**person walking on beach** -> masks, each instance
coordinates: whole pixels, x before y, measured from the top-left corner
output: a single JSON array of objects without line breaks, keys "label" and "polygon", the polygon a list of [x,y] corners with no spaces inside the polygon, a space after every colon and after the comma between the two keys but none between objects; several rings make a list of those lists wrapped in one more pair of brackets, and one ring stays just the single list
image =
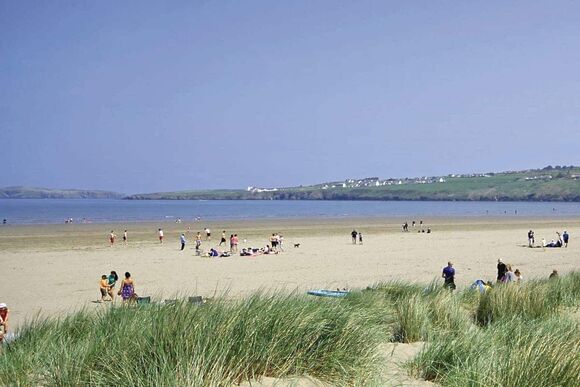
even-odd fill
[{"label": "person walking on beach", "polygon": [[226,245],[226,232],[224,229],[222,232],[221,239],[219,245],[220,246],[222,246],[222,244]]},{"label": "person walking on beach", "polygon": [[120,289],[118,293],[122,297],[123,303],[125,303],[133,301],[135,297],[135,285],[130,273],[126,271],[125,277],[121,283]]},{"label": "person walking on beach", "polygon": [[498,259],[497,269],[498,273],[497,276],[497,280],[498,282],[502,281],[502,280],[504,276],[507,271],[507,267],[506,266],[503,262],[502,259]]},{"label": "person walking on beach", "polygon": [[210,229],[206,227],[205,229],[204,227],[204,231],[206,235],[206,241],[211,241],[211,233]]},{"label": "person walking on beach", "polygon": [[116,239],[116,235],[112,229],[109,235],[110,246],[111,248],[114,244]]},{"label": "person walking on beach", "polygon": [[534,231],[533,230],[529,230],[528,235],[528,239],[529,247],[533,247],[535,243],[534,235]]},{"label": "person walking on beach", "polygon": [[160,227],[158,230],[158,235],[160,243],[161,244],[163,244],[164,234],[163,230]]},{"label": "person walking on beach", "polygon": [[180,236],[181,249],[179,250],[183,251],[187,242],[185,236],[185,235],[183,232]]},{"label": "person walking on beach", "polygon": [[6,303],[0,303],[0,343],[2,343],[9,330],[8,327],[9,310]]},{"label": "person walking on beach", "polygon": [[563,231],[565,232],[562,235],[563,241],[564,243],[564,247],[567,247],[568,246],[569,238],[569,233],[568,235],[567,231]]},{"label": "person walking on beach", "polygon": [[358,234],[359,244],[361,244],[362,246],[363,242],[363,236],[362,232],[359,232]]},{"label": "person walking on beach", "polygon": [[279,234],[278,235],[278,247],[280,251],[284,251],[283,247],[283,243],[284,239],[283,235]]},{"label": "person walking on beach", "polygon": [[127,230],[124,230],[123,237],[122,236],[123,240],[123,243],[126,244],[128,240],[128,237]]},{"label": "person walking on beach", "polygon": [[452,262],[448,262],[447,266],[442,270],[442,278],[444,278],[444,288],[449,288],[447,289],[456,290],[456,286],[454,282],[455,270],[453,267],[453,263]]},{"label": "person walking on beach", "polygon": [[232,233],[230,236],[230,252],[234,252],[234,236]]},{"label": "person walking on beach", "polygon": [[352,243],[355,244],[357,243],[357,237],[358,233],[357,231],[353,229],[352,233],[351,231]]}]

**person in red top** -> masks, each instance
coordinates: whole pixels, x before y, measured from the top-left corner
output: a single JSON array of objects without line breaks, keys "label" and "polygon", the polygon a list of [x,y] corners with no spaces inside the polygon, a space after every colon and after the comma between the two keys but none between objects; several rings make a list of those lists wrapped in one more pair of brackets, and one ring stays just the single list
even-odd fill
[{"label": "person in red top", "polygon": [[8,325],[9,309],[8,309],[6,304],[4,303],[0,303],[0,342],[2,342],[4,338],[8,331]]}]

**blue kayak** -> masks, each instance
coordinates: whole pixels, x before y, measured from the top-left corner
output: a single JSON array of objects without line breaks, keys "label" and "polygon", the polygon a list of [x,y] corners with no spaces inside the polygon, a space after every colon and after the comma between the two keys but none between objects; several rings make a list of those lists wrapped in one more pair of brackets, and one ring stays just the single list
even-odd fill
[{"label": "blue kayak", "polygon": [[343,291],[335,290],[337,291],[330,290],[326,290],[320,289],[322,290],[312,290],[307,292],[307,294],[315,296],[324,297],[333,297],[337,298],[344,297],[350,293],[347,291]]}]

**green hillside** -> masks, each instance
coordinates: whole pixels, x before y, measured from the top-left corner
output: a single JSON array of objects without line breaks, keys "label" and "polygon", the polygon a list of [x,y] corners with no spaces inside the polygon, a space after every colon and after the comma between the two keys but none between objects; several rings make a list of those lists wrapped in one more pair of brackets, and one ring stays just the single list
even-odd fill
[{"label": "green hillside", "polygon": [[67,189],[50,189],[46,188],[24,187],[19,186],[17,187],[10,187],[0,188],[0,198],[9,199],[118,199],[123,197],[124,195],[119,193],[107,191],[93,190]]},{"label": "green hillside", "polygon": [[473,175],[445,176],[380,180],[376,178],[371,178],[319,184],[311,186],[269,189],[235,190],[209,190],[170,192],[132,195],[126,199],[215,200],[436,200],[451,201],[455,200],[474,201],[580,201],[580,167],[547,167],[540,170],[479,174]]}]

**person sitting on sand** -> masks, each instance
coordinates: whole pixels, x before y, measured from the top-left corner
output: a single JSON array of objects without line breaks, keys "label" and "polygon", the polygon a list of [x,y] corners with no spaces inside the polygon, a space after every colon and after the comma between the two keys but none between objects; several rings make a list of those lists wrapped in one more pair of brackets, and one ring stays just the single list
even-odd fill
[{"label": "person sitting on sand", "polygon": [[471,289],[477,289],[482,294],[486,292],[491,289],[493,285],[491,281],[484,282],[483,280],[479,279],[478,279],[471,285]]},{"label": "person sitting on sand", "polygon": [[544,247],[553,248],[558,248],[563,246],[559,240],[557,241],[553,239],[552,239],[550,243],[549,243]]},{"label": "person sitting on sand", "polygon": [[210,257],[217,257],[219,256],[219,252],[213,248],[210,248],[210,252],[209,250],[208,255]]},{"label": "person sitting on sand", "polygon": [[8,326],[9,310],[6,304],[4,303],[0,303],[0,343],[3,341],[8,332]]},{"label": "person sitting on sand", "polygon": [[523,281],[523,277],[519,269],[516,269],[514,273],[516,280],[516,282],[520,282]]},{"label": "person sitting on sand", "polygon": [[454,282],[455,270],[453,267],[453,263],[449,261],[447,265],[442,271],[442,276],[444,279],[444,287],[452,290],[456,289],[456,286]]},{"label": "person sitting on sand", "polygon": [[123,303],[130,302],[134,300],[136,296],[135,291],[135,285],[130,273],[126,271],[124,280],[122,280],[120,289],[118,293],[122,297]]},{"label": "person sitting on sand", "polygon": [[504,276],[507,271],[507,266],[506,268],[505,262],[504,264],[501,258],[499,260],[498,258],[497,271],[498,271],[497,278],[497,282],[502,281],[502,280]]},{"label": "person sitting on sand", "polygon": [[100,279],[99,285],[101,297],[100,302],[107,301],[109,301],[104,298],[108,295],[109,289],[107,274],[106,276],[105,274],[101,276],[101,281]]},{"label": "person sitting on sand", "polygon": [[112,301],[114,298],[114,289],[116,284],[118,280],[118,276],[116,272],[117,271],[111,271],[110,274],[107,279],[108,281],[108,293]]},{"label": "person sitting on sand", "polygon": [[506,272],[502,279],[503,284],[504,283],[508,283],[517,281],[517,279],[514,272],[513,273],[512,266],[509,264],[508,263]]}]

